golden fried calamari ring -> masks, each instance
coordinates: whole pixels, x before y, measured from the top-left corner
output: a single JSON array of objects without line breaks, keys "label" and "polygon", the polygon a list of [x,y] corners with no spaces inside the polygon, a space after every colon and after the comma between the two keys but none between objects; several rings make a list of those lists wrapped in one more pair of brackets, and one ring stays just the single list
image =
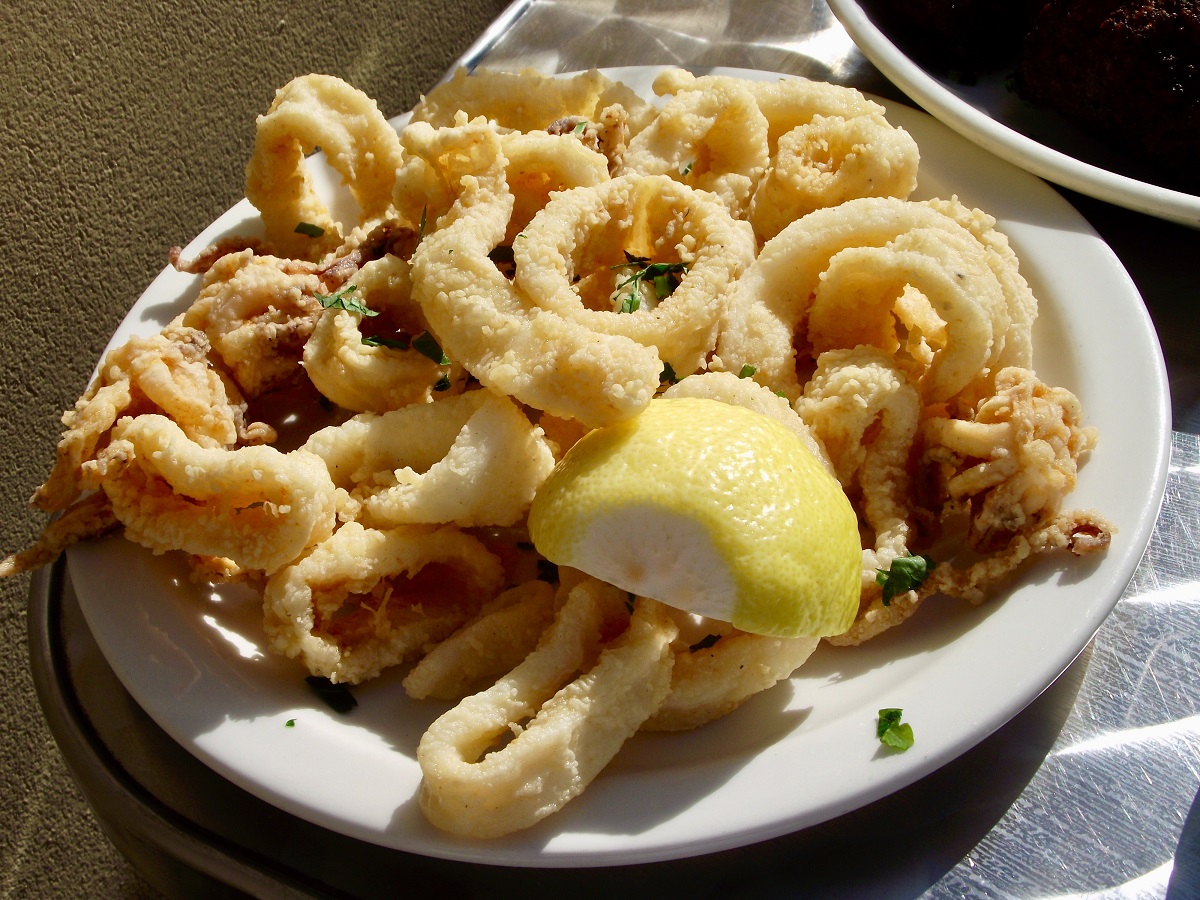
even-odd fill
[{"label": "golden fried calamari ring", "polygon": [[403,526],[386,530],[369,529],[349,521],[304,557],[271,577],[264,591],[264,627],[276,650],[291,658],[300,657],[311,673],[338,682],[358,683],[425,652],[468,620],[502,588],[503,566],[478,540],[451,526]]},{"label": "golden fried calamari ring", "polygon": [[572,137],[554,135],[544,132],[517,133],[501,134],[502,150],[507,160],[506,178],[514,199],[514,206],[505,236],[505,243],[511,245],[515,237],[549,201],[551,193],[578,187],[591,187],[609,179],[608,164],[605,157]]},{"label": "golden fried calamari ring", "polygon": [[230,373],[245,395],[251,399],[299,375],[302,351],[322,310],[315,296],[326,291],[317,273],[292,267],[289,261],[270,256],[256,256],[252,249],[223,256],[206,273],[199,295],[183,316],[183,325],[204,331],[211,342],[213,355]]},{"label": "golden fried calamari ring", "polygon": [[915,292],[926,299],[939,320],[944,323],[945,344],[937,346],[923,334],[930,351],[928,366],[919,360],[912,361],[921,395],[929,402],[943,401],[957,394],[996,361],[996,352],[1009,324],[1004,291],[985,260],[983,246],[969,233],[955,225],[951,228],[913,228],[882,247],[851,247],[838,252],[828,262],[810,308],[808,334],[814,353],[868,344],[895,356],[903,346],[897,334],[897,301],[902,295],[913,300]]},{"label": "golden fried calamari ring", "polygon": [[[537,307],[567,318],[598,334],[625,336],[644,346],[654,346],[660,357],[682,375],[702,367],[715,342],[718,323],[730,285],[753,260],[755,246],[752,232],[707,195],[662,176],[625,175],[590,188],[580,188],[557,194],[526,228],[513,247],[517,288]],[[623,278],[613,277],[612,266],[623,261],[621,249],[636,246],[636,254],[657,263],[684,262],[688,268],[673,291],[661,300],[643,293],[636,311],[624,312],[586,307],[576,282],[598,268],[609,295]],[[640,218],[656,238],[641,244],[636,229],[629,226]]]},{"label": "golden fried calamari ring", "polygon": [[995,354],[997,367],[1010,366],[1028,368],[1032,366],[1032,326],[1039,310],[1036,297],[1019,271],[1019,262],[1006,235],[995,230],[996,219],[980,210],[967,207],[955,198],[930,200],[929,205],[952,218],[975,236],[986,249],[986,260],[1000,283],[1007,301],[1010,324]]},{"label": "golden fried calamari ring", "polygon": [[[338,247],[349,224],[336,222],[314,188],[303,157],[320,146],[328,163],[339,173],[361,210],[361,222],[383,216],[391,203],[393,184],[403,158],[397,134],[370,97],[334,76],[312,74],[297,77],[278,90],[267,113],[258,118],[253,155],[246,169],[246,196],[262,215],[267,238],[277,254],[298,259],[317,259]],[[295,231],[300,222],[323,228],[324,234],[313,238]]]},{"label": "golden fried calamari ring", "polygon": [[606,107],[619,104],[628,112],[630,133],[636,134],[655,116],[654,107],[625,85],[611,80],[595,69],[569,77],[544,76],[531,69],[509,72],[479,70],[470,74],[460,67],[450,80],[435,87],[418,103],[412,114],[412,121],[429,123],[438,127],[451,125],[459,111],[465,111],[470,119],[481,115],[504,129],[525,132],[545,130],[558,120],[575,117],[598,123]]},{"label": "golden fried calamari ring", "polygon": [[670,691],[657,709],[642,725],[643,731],[680,731],[693,729],[730,713],[755,694],[768,689],[792,675],[809,657],[820,642],[819,638],[779,638],[734,631],[718,637],[714,644],[693,649],[676,641]]},{"label": "golden fried calamari ring", "polygon": [[453,181],[461,192],[448,213],[440,219],[436,230],[420,241],[412,258],[414,294],[448,356],[460,362],[485,386],[561,418],[575,418],[593,427],[633,416],[649,402],[657,389],[663,365],[656,350],[621,336],[596,334],[579,323],[548,310],[535,309],[487,256],[503,240],[513,201],[505,179],[505,162],[498,134],[481,122],[460,127],[436,130],[426,126],[427,138],[446,143],[445,155],[457,164]]},{"label": "golden fried calamari ring", "polygon": [[432,404],[416,404],[381,414],[364,414],[314,433],[302,448],[324,460],[335,483],[360,504],[359,519],[370,526],[382,527],[410,523],[455,523],[463,526],[512,525],[526,512],[536,490],[554,466],[554,456],[542,433],[510,399],[482,388]]},{"label": "golden fried calamari ring", "polygon": [[[627,628],[606,646],[603,642],[604,621],[624,606],[624,592],[590,579],[572,589],[554,621],[532,654],[489,689],[466,698],[434,722],[423,736],[416,754],[424,776],[419,795],[421,809],[432,824],[451,833],[475,837],[495,837],[531,826],[580,794],[663,700],[669,690],[673,657],[669,649],[678,629],[664,606],[639,598]],[[513,737],[504,747],[487,752],[507,735]]]},{"label": "golden fried calamari ring", "polygon": [[245,421],[246,403],[236,386],[208,362],[209,341],[204,332],[185,326],[177,318],[158,335],[132,338],[108,353],[84,395],[61,417],[66,428],[57,446],[56,463],[45,483],[38,488],[29,502],[46,511],[63,509],[80,495],[83,464],[92,459],[120,416],[160,411],[173,418],[190,438],[205,447],[229,447],[240,441],[253,442],[272,439],[271,430],[263,425],[247,427]]},{"label": "golden fried calamari ring", "polygon": [[415,699],[431,698],[455,702],[490,685],[517,666],[536,646],[541,636],[553,619],[555,611],[555,589],[547,582],[534,579],[504,591],[482,609],[478,615],[432,649],[410,671],[402,682],[407,694]]},{"label": "golden fried calamari ring", "polygon": [[768,164],[767,123],[745,82],[727,80],[714,83],[704,90],[681,92],[666,103],[652,123],[630,142],[618,174],[662,175],[715,194],[734,216],[742,217]]},{"label": "golden fried calamari ring", "polygon": [[762,81],[719,75],[696,76],[684,69],[665,69],[655,77],[653,91],[660,95],[708,91],[730,85],[750,92],[768,123],[768,146],[773,156],[783,135],[800,125],[808,123],[816,116],[837,116],[847,119],[863,115],[882,116],[885,111],[881,105],[868,99],[856,89],[797,77],[784,77]]},{"label": "golden fried calamari ring", "polygon": [[162,415],[148,414],[120,420],[112,431],[112,441],[93,460],[84,465],[85,476],[107,494],[128,538],[158,553],[179,549],[192,554],[230,558],[240,567],[271,572],[283,566],[332,532],[335,521],[335,488],[321,459],[302,450],[286,454],[267,446],[242,447],[233,450],[205,447],[190,439],[176,423]]},{"label": "golden fried calamari ring", "polygon": [[695,397],[711,399],[743,407],[775,419],[797,435],[805,445],[830,473],[835,474],[826,449],[817,436],[784,398],[749,378],[741,378],[731,373],[714,371],[687,376],[663,392],[663,397]]},{"label": "golden fried calamari ring", "polygon": [[[863,198],[815,211],[791,224],[765,244],[755,262],[736,283],[716,351],[724,368],[734,372],[749,364],[756,368],[755,379],[794,398],[801,392],[796,369],[796,348],[809,346],[810,311],[820,290],[824,290],[821,323],[822,350],[865,342],[844,337],[838,329],[858,327],[851,316],[837,316],[838,302],[847,294],[822,287],[832,258],[848,251],[840,275],[851,284],[858,275],[850,261],[897,240],[904,255],[896,265],[896,275],[903,275],[903,263],[910,263],[931,278],[940,299],[962,315],[993,324],[991,335],[972,335],[974,343],[966,349],[954,348],[954,354],[980,353],[979,343],[986,345],[983,364],[994,363],[1003,345],[1004,329],[1012,303],[1002,292],[1024,279],[997,279],[993,265],[1001,261],[949,215],[927,202],[906,201],[895,198]],[[970,261],[972,280],[988,290],[982,297],[983,313],[975,312],[981,303],[954,289],[955,269],[939,274],[935,262],[941,255],[948,265],[956,259],[948,254],[956,249]],[[892,300],[887,317],[877,316],[873,321],[880,343],[897,344],[894,324],[889,337],[882,334],[892,309],[899,305],[904,286],[902,279],[887,292]],[[947,374],[930,385],[939,396],[961,380],[961,369],[946,362]],[[882,304],[879,284],[874,295],[867,291],[854,302]],[[907,237],[910,232],[927,232]]]},{"label": "golden fried calamari ring", "polygon": [[[411,338],[429,330],[422,313],[411,297],[410,265],[399,257],[388,255],[365,264],[341,290],[354,289],[353,298],[376,313],[392,328],[390,334],[379,334],[385,342],[368,343],[362,330],[363,315],[352,310],[332,308],[323,311],[303,349],[303,366],[314,386],[325,397],[342,408],[359,412],[382,412],[434,399],[439,380],[444,377],[450,389],[460,389],[465,379],[461,367],[453,363],[445,367],[411,345]],[[406,335],[408,346],[389,345],[386,341],[399,339]]]},{"label": "golden fried calamari ring", "polygon": [[905,130],[894,127],[881,116],[862,115],[851,118],[817,115],[809,122],[792,129],[780,138],[769,168],[757,185],[747,215],[760,241],[766,242],[792,221],[818,208],[835,206],[850,199],[869,196],[888,196],[906,199],[916,187],[919,153],[916,142]]},{"label": "golden fried calamari ring", "polygon": [[873,536],[863,551],[863,589],[876,585],[876,570],[889,568],[894,559],[908,554],[912,509],[911,482],[908,465],[922,407],[917,390],[886,354],[869,347],[825,352],[817,359],[817,368],[795,410],[826,448],[842,487],[857,499],[856,505]]}]

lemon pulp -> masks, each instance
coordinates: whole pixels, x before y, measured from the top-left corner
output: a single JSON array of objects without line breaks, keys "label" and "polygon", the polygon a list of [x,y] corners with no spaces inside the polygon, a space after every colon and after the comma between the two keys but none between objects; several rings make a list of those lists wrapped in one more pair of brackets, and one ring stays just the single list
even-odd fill
[{"label": "lemon pulp", "polygon": [[743,631],[780,636],[822,636],[845,632],[858,610],[861,552],[856,515],[838,482],[794,433],[765,415],[715,400],[683,397],[654,399],[638,417],[588,433],[568,451],[538,491],[529,514],[530,537],[540,553],[553,562],[575,568],[622,588],[692,613],[726,621]]}]

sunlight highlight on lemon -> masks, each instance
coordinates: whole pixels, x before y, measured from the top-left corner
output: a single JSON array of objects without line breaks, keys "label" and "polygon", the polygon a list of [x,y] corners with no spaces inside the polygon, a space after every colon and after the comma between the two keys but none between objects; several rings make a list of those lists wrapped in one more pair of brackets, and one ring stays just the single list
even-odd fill
[{"label": "sunlight highlight on lemon", "polygon": [[842,633],[853,623],[860,595],[861,548],[856,515],[837,481],[796,435],[779,423],[759,413],[711,399],[659,397],[634,419],[590,432],[569,450],[537,493],[528,518],[531,538],[538,551],[553,563],[576,568],[623,589],[696,614],[727,621],[743,631],[779,636],[821,636]]}]

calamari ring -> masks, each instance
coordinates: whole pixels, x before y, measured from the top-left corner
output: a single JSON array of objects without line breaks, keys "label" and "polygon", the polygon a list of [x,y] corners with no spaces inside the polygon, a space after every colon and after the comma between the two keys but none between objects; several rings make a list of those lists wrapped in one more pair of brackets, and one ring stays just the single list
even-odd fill
[{"label": "calamari ring", "polygon": [[656,110],[628,86],[611,80],[595,69],[569,77],[546,76],[529,69],[513,72],[479,70],[470,74],[460,67],[449,81],[439,84],[420,100],[412,114],[412,121],[429,123],[439,127],[453,124],[458,111],[465,111],[469,118],[481,116],[493,121],[503,129],[525,132],[544,130],[562,118],[580,117],[591,122],[599,122],[604,108],[618,103],[628,112],[630,132],[635,134],[653,119]]},{"label": "calamari ring", "polygon": [[291,658],[300,657],[311,673],[338,682],[359,683],[428,650],[468,620],[502,588],[502,563],[476,539],[451,526],[404,526],[380,531],[349,521],[304,557],[271,577],[264,591],[264,625],[275,649]]},{"label": "calamari ring", "polygon": [[830,473],[835,473],[827,451],[816,434],[784,398],[749,378],[742,378],[728,372],[713,371],[687,376],[663,392],[662,397],[695,397],[713,399],[748,409],[775,419],[797,435],[805,445]]},{"label": "calamari ring", "polygon": [[[395,174],[403,159],[396,130],[388,123],[373,99],[340,79],[327,75],[309,74],[294,79],[277,91],[267,114],[258,117],[253,155],[246,169],[246,196],[262,215],[267,238],[277,254],[298,259],[317,259],[338,247],[348,228],[336,221],[315,190],[303,156],[320,146],[328,162],[340,175],[360,208],[361,222],[383,216],[390,205]],[[323,234],[313,238],[295,231],[300,222],[323,229]]]},{"label": "calamari ring", "polygon": [[[607,646],[603,644],[603,619],[612,617],[614,604],[623,608],[624,592],[590,579],[572,589],[558,615],[532,654],[491,688],[466,698],[434,722],[422,737],[416,757],[424,775],[419,794],[420,807],[431,823],[447,832],[474,837],[495,837],[531,826],[580,794],[663,700],[669,690],[673,657],[669,648],[678,631],[665,606],[639,598],[627,628]],[[502,748],[487,752],[500,738],[516,735]]]},{"label": "calamari ring", "polygon": [[[535,218],[513,246],[517,288],[539,308],[567,318],[595,333],[628,337],[641,345],[655,347],[660,357],[682,375],[702,367],[715,342],[719,318],[730,286],[753,260],[755,246],[750,227],[738,222],[709,196],[663,176],[624,175],[590,188],[581,188],[557,194]],[[636,246],[636,254],[656,262],[677,262],[681,256],[688,269],[670,295],[658,300],[641,293],[639,307],[633,313],[587,307],[575,282],[598,268],[606,296],[625,278],[612,276],[613,266],[624,262],[618,250]],[[660,236],[641,244],[637,220],[647,223],[649,234]]]},{"label": "calamari ring", "polygon": [[703,90],[681,92],[666,103],[652,123],[630,142],[618,174],[662,175],[715,194],[735,217],[742,217],[768,164],[767,123],[745,82],[729,80],[715,83]]},{"label": "calamari ring", "polygon": [[[462,368],[453,362],[445,367],[413,347],[390,346],[386,343],[368,343],[362,332],[362,314],[345,309],[325,309],[303,348],[303,366],[314,386],[325,397],[342,408],[359,412],[383,412],[416,403],[423,403],[447,394],[436,387],[444,376],[449,390],[461,389],[465,378]],[[365,264],[343,289],[354,287],[354,297],[385,320],[393,338],[419,336],[429,329],[422,313],[411,297],[410,264],[398,257],[389,255]]]},{"label": "calamari ring", "polygon": [[501,272],[488,254],[503,240],[514,200],[505,180],[505,162],[498,134],[480,121],[455,129],[428,130],[430,139],[448,142],[445,153],[458,164],[454,180],[460,193],[448,213],[439,220],[437,229],[419,243],[412,258],[414,295],[448,355],[461,363],[485,386],[561,418],[573,418],[593,427],[631,417],[644,408],[657,390],[663,365],[656,350],[621,336],[598,334],[552,311],[536,309]]},{"label": "calamari ring", "polygon": [[885,354],[873,348],[861,347],[850,350],[827,351],[817,359],[817,368],[795,410],[827,449],[840,484],[855,497],[863,519],[874,535],[863,552],[863,589],[875,586],[877,569],[888,569],[894,559],[908,554],[913,502],[908,465],[922,407],[918,391]]},{"label": "calamari ring", "polygon": [[324,460],[335,483],[360,504],[359,520],[376,528],[412,523],[455,523],[461,526],[512,525],[526,512],[536,490],[555,464],[554,455],[543,434],[510,399],[481,388],[431,404],[416,404],[381,414],[364,413],[314,433],[302,448]]},{"label": "calamari ring", "polygon": [[514,132],[501,135],[502,150],[507,160],[506,178],[514,199],[514,206],[505,236],[505,243],[511,245],[514,239],[549,201],[552,192],[597,185],[609,179],[607,158],[573,138],[541,132],[520,133]]},{"label": "calamari ring", "polygon": [[986,247],[988,263],[1002,287],[1007,300],[1010,324],[995,355],[997,367],[1012,366],[1026,368],[1032,367],[1032,326],[1038,314],[1038,304],[1035,296],[1019,270],[1018,260],[1006,235],[995,230],[996,219],[981,210],[967,207],[955,198],[945,200],[935,199],[929,201],[929,205],[949,216],[973,234]]},{"label": "calamari ring", "polygon": [[[796,369],[796,346],[807,347],[809,310],[831,258],[849,248],[879,248],[915,229],[929,229],[937,233],[964,235],[968,233],[956,220],[928,202],[907,201],[894,198],[859,198],[828,209],[817,210],[791,224],[764,245],[755,262],[738,281],[730,299],[717,348],[722,367],[737,372],[745,365],[754,366],[756,380],[795,399],[802,392]],[[999,337],[993,332],[991,347],[1000,348]],[[1006,282],[997,278],[1002,289]],[[993,257],[986,256],[988,266]]]},{"label": "calamari ring", "polygon": [[532,580],[506,590],[489,603],[472,619],[435,647],[416,664],[402,682],[407,694],[415,699],[431,698],[455,702],[490,685],[517,666],[536,646],[542,634],[552,621],[555,613],[555,590],[547,581]]},{"label": "calamari ring", "polygon": [[80,496],[83,478],[82,465],[93,458],[119,417],[160,411],[175,420],[189,438],[206,447],[230,447],[240,441],[250,443],[268,440],[274,435],[266,425],[246,426],[246,403],[236,385],[208,362],[209,340],[202,331],[184,326],[178,317],[156,336],[131,338],[107,354],[87,390],[61,418],[65,428],[56,450],[56,462],[46,481],[32,494],[31,505],[46,511],[62,510]]},{"label": "calamari ring", "polygon": [[315,295],[326,291],[317,273],[292,267],[289,261],[270,256],[256,256],[251,249],[221,257],[205,275],[199,295],[183,316],[183,325],[204,331],[211,342],[213,355],[227,369],[244,394],[252,399],[302,374],[300,364],[303,348],[323,310]]},{"label": "calamari ring", "polygon": [[896,333],[896,302],[905,292],[911,301],[915,291],[925,298],[944,326],[945,340],[940,348],[927,341],[931,351],[927,368],[919,359],[911,361],[922,396],[929,402],[944,401],[958,393],[996,361],[999,342],[1009,326],[1008,309],[1002,288],[986,260],[984,247],[968,232],[947,219],[952,227],[912,229],[882,247],[852,247],[839,251],[829,261],[814,296],[809,313],[808,336],[814,353],[868,344],[895,356],[902,345]]},{"label": "calamari ring", "polygon": [[285,454],[268,446],[243,447],[232,450],[204,447],[189,438],[181,428],[166,416],[148,414],[120,420],[112,431],[112,442],[83,467],[91,485],[101,487],[111,500],[114,515],[124,525],[126,537],[158,553],[180,549],[191,554],[229,558],[242,568],[273,572],[331,534],[335,523],[335,488],[321,459],[303,450]]},{"label": "calamari ring", "polygon": [[835,206],[851,199],[868,196],[888,196],[906,199],[916,187],[919,153],[915,140],[904,130],[893,126],[881,116],[863,115],[850,118],[817,115],[809,122],[793,129],[782,136],[772,157],[770,167],[758,183],[746,215],[761,243],[773,237],[792,221],[818,208]]},{"label": "calamari ring", "polygon": [[820,642],[819,638],[778,638],[735,631],[721,636],[712,645],[693,649],[677,641],[673,649],[675,660],[671,675],[671,689],[657,709],[642,725],[643,731],[680,731],[693,729],[728,714],[754,695],[770,688],[793,674],[809,657]]}]

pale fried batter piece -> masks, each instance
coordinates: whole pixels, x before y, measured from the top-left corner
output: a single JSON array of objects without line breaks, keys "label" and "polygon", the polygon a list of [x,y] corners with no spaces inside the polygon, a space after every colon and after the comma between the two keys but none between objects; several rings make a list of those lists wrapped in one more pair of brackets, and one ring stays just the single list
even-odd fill
[{"label": "pale fried batter piece", "polygon": [[[515,285],[535,308],[560,316],[600,336],[622,336],[655,350],[677,373],[686,374],[701,368],[715,345],[719,318],[731,285],[754,258],[754,241],[750,228],[734,219],[708,195],[661,176],[624,175],[590,188],[579,188],[557,194],[514,242]],[[639,276],[651,264],[682,266],[677,283],[662,292]],[[589,292],[600,293],[594,304],[589,306]],[[637,257],[639,262],[628,264],[629,256]]]},{"label": "pale fried batter piece", "polygon": [[671,98],[650,125],[631,141],[618,174],[633,174],[666,176],[696,188],[714,193],[734,216],[743,217],[768,163],[767,122],[745,82],[729,79],[712,83],[707,89],[683,91]]},{"label": "pale fried batter piece", "polygon": [[808,658],[821,641],[818,637],[779,638],[734,631],[716,636],[715,642],[689,646],[678,638],[672,648],[675,657],[670,692],[655,712],[642,725],[643,731],[679,731],[693,729],[730,713],[754,695],[770,688],[791,676]]},{"label": "pale fried batter piece", "polygon": [[1065,496],[1074,488],[1080,459],[1096,445],[1097,431],[1083,425],[1080,403],[1071,391],[1043,384],[1031,370],[1009,366],[996,374],[995,395],[982,401],[966,418],[931,417],[922,424],[923,463],[938,473],[938,491],[948,500],[971,503],[971,522],[967,537],[972,548],[986,553],[1007,544],[1012,535],[1038,529],[1056,515]]},{"label": "pale fried batter piece", "polygon": [[354,308],[327,308],[320,316],[303,349],[303,366],[311,382],[324,397],[341,407],[356,412],[384,412],[415,403],[422,403],[461,390],[467,378],[462,367],[452,362],[443,366],[428,345],[422,353],[421,335],[427,335],[428,324],[412,297],[408,262],[391,254],[367,263],[338,291],[376,314],[370,317]]},{"label": "pale fried batter piece", "polygon": [[246,426],[246,403],[236,386],[208,361],[209,341],[203,332],[186,326],[178,318],[157,335],[148,338],[134,337],[108,353],[84,395],[61,417],[66,428],[58,444],[56,462],[46,482],[32,495],[31,504],[46,511],[63,509],[79,496],[81,489],[81,468],[107,442],[110,430],[121,416],[154,412],[169,415],[192,440],[205,447],[228,447],[240,442],[251,443],[271,440],[274,434],[265,426]]},{"label": "pale fried batter piece", "polygon": [[432,404],[416,404],[379,415],[366,413],[314,433],[303,448],[324,460],[338,487],[350,491],[360,521],[378,527],[410,523],[454,522],[462,526],[513,525],[525,514],[536,490],[554,466],[554,455],[541,432],[510,399],[482,388]]},{"label": "pale fried batter piece", "polygon": [[908,465],[921,411],[920,397],[914,386],[884,353],[868,346],[849,350],[829,351],[819,356],[817,367],[795,409],[827,450],[838,479],[858,510],[862,524],[866,526],[863,572],[864,590],[875,584],[877,569],[887,569],[893,560],[909,553],[908,546],[914,530],[912,488]]},{"label": "pale fried batter piece", "polygon": [[376,676],[384,669],[421,655],[460,627],[500,590],[504,572],[499,560],[476,539],[451,526],[402,526],[387,530],[373,530],[350,521],[301,559],[276,573],[268,582],[264,594],[264,626],[274,648],[289,657],[300,657],[311,673],[338,682],[357,683]]},{"label": "pale fried batter piece", "polygon": [[636,134],[655,116],[655,108],[628,87],[611,79],[594,69],[569,77],[546,76],[530,69],[513,72],[479,70],[471,74],[460,67],[449,81],[439,84],[420,100],[412,114],[412,121],[429,123],[438,127],[452,125],[458,112],[463,110],[470,119],[481,115],[506,130],[529,132],[545,130],[557,121],[571,117],[578,117],[590,122],[600,121],[606,109],[618,103],[626,112],[630,134]]},{"label": "pale fried batter piece", "polygon": [[300,356],[323,308],[316,297],[327,289],[316,271],[272,256],[257,256],[249,250],[221,257],[206,274],[200,294],[184,315],[183,324],[203,331],[211,341],[213,355],[228,370],[247,398],[254,398],[302,374]]},{"label": "pale fried batter piece", "polygon": [[68,507],[45,527],[34,544],[23,550],[0,559],[0,579],[42,567],[53,561],[68,547],[77,542],[97,537],[117,527],[119,523],[113,513],[111,504],[104,493],[93,493]]},{"label": "pale fried batter piece", "polygon": [[555,589],[546,581],[532,580],[508,589],[484,606],[480,613],[431,650],[416,664],[402,682],[407,694],[415,699],[431,698],[456,702],[473,693],[483,690],[517,666],[536,646],[555,614]]},{"label": "pale fried batter piece", "polygon": [[193,554],[228,558],[241,567],[271,572],[293,560],[332,532],[335,519],[335,488],[321,459],[302,450],[286,454],[267,446],[243,447],[231,450],[204,446],[192,440],[172,419],[154,413],[121,419],[113,429],[111,442],[83,467],[86,486],[102,488],[111,502],[114,515],[125,527],[125,536],[157,553],[180,550]]},{"label": "pale fried batter piece", "polygon": [[425,130],[425,139],[440,144],[458,168],[452,181],[461,193],[436,230],[421,241],[412,257],[414,294],[446,352],[487,387],[561,418],[575,418],[593,427],[637,414],[655,394],[663,366],[656,350],[619,335],[596,334],[578,322],[544,309],[534,309],[488,256],[504,237],[513,202],[505,178],[505,161],[497,134],[484,123],[474,122],[460,127]]},{"label": "pale fried batter piece", "polygon": [[678,629],[662,604],[638,599],[627,625],[609,642],[611,623],[625,617],[625,593],[589,578],[573,588],[536,648],[516,668],[485,691],[466,698],[434,722],[423,736],[416,754],[424,776],[418,800],[425,815],[437,828],[471,837],[496,837],[529,827],[579,795],[659,705],[670,689],[673,658],[670,648]]},{"label": "pale fried batter piece", "polygon": [[[278,90],[268,112],[258,118],[253,155],[246,169],[246,196],[261,213],[269,244],[278,255],[299,259],[316,260],[335,250],[355,226],[387,217],[395,176],[403,160],[398,136],[371,98],[334,76],[312,74],[300,76]],[[315,189],[303,157],[319,146],[328,162],[341,176],[360,208],[360,222],[337,223]],[[312,235],[296,230],[298,225],[310,225],[321,233]]]},{"label": "pale fried batter piece", "polygon": [[831,207],[857,197],[884,196],[906,199],[916,187],[919,156],[917,144],[908,132],[893,126],[880,115],[861,115],[850,118],[816,115],[812,120],[789,131],[780,138],[765,174],[758,182],[746,215],[761,243],[770,239],[794,220],[818,208]]}]

